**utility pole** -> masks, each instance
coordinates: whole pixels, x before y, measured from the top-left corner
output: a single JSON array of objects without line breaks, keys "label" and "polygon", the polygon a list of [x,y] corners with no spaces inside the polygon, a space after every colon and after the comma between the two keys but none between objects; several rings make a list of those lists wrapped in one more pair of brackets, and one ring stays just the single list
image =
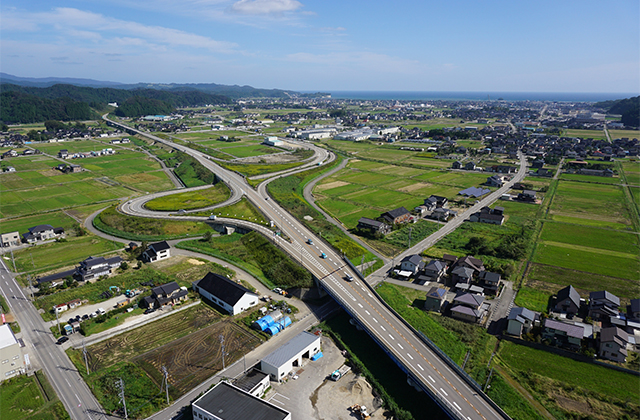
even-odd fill
[{"label": "utility pole", "polygon": [[120,377],[116,384],[115,384],[119,391],[120,402],[123,404],[124,412],[124,419],[128,419],[125,397],[124,388],[125,390],[124,381]]},{"label": "utility pole", "polygon": [[58,307],[54,307],[54,311],[56,315],[56,317],[59,333],[61,336],[61,329],[59,319],[59,312],[57,308]]},{"label": "utility pole", "polygon": [[[29,295],[32,302],[33,300],[33,293],[31,279],[31,275],[27,275],[27,279],[29,284]],[[14,263],[15,265],[15,262]]]},{"label": "utility pole", "polygon": [[162,386],[165,386],[166,394],[167,405],[169,405],[169,397],[168,390],[169,386],[168,379],[168,372],[165,366],[162,366],[163,378],[163,385],[162,384],[161,389],[162,391]]},{"label": "utility pole", "polygon": [[219,337],[221,348],[222,360],[223,370],[225,370],[225,351],[224,342],[225,340],[224,335],[221,334]]},{"label": "utility pole", "polygon": [[17,273],[13,251],[13,247],[10,247],[10,249],[12,260],[13,265],[14,269],[14,273]]},{"label": "utility pole", "polygon": [[85,344],[85,340],[83,339],[82,343],[83,349],[83,354],[86,367],[87,375],[89,375],[88,363],[87,358],[87,352]]},{"label": "utility pole", "polygon": [[409,230],[409,236],[408,241],[409,239],[408,247],[410,250],[411,246],[411,239],[412,227],[410,227]]}]

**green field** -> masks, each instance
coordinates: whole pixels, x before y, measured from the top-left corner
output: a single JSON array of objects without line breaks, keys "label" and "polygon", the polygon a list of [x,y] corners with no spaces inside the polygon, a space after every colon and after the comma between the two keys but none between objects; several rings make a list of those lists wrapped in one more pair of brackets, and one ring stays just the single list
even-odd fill
[{"label": "green field", "polygon": [[606,135],[605,135],[604,131],[600,130],[576,129],[569,129],[565,131],[564,135],[568,137],[578,137],[585,138],[602,139],[606,139]]},{"label": "green field", "polygon": [[553,293],[550,293],[527,287],[521,287],[518,291],[515,300],[515,305],[529,309],[538,312],[546,312],[548,308],[549,300]]},{"label": "green field", "polygon": [[229,153],[237,158],[241,158],[257,156],[270,154],[283,152],[283,150],[277,148],[259,144],[249,144],[251,145],[238,146],[234,146],[219,148],[219,150],[225,153]]},{"label": "green field", "polygon": [[608,130],[613,141],[614,140],[618,138],[627,138],[634,139],[632,138],[640,139],[640,131],[638,130]]},{"label": "green field", "polygon": [[617,231],[606,229],[601,229],[571,224],[551,222],[545,222],[542,231],[540,238],[541,241],[549,241],[575,245],[581,247],[585,247],[594,248],[628,254],[632,256],[637,256],[639,251],[640,240],[637,234]]},{"label": "green field", "polygon": [[89,256],[98,256],[110,252],[114,252],[121,249],[121,244],[93,236],[81,236],[79,237],[70,237],[64,242],[55,242],[36,246],[14,252],[16,266],[19,272],[43,272],[41,271],[70,265],[75,265]]},{"label": "green field", "polygon": [[29,376],[19,376],[5,380],[0,385],[0,415],[3,420],[63,420],[70,419],[62,404],[58,399],[55,392],[42,372],[38,371],[35,375]]},{"label": "green field", "polygon": [[259,224],[268,225],[268,221],[264,218],[263,214],[251,204],[245,196],[239,201],[231,205],[217,208],[210,211],[193,213],[197,216],[203,216],[216,215],[221,217],[245,220]]},{"label": "green field", "polygon": [[579,219],[586,219],[584,224],[592,225],[593,221],[607,226],[613,223],[630,227],[632,226],[629,214],[626,207],[624,194],[619,186],[605,185],[568,181],[560,181],[557,188],[550,210],[554,220],[559,220],[555,216],[571,217],[575,219],[575,223],[582,223]]},{"label": "green field", "polygon": [[630,279],[636,279],[640,278],[640,264],[636,254],[625,254],[609,252],[605,253],[602,249],[587,249],[584,247],[572,246],[559,243],[547,243],[543,242],[538,244],[533,260],[538,263],[582,271],[590,272],[606,276],[614,276]]},{"label": "green field", "polygon": [[581,182],[586,182],[606,184],[619,184],[621,181],[619,177],[606,177],[576,174],[563,173],[559,176],[561,180],[565,180]]},{"label": "green field", "polygon": [[5,219],[0,221],[2,233],[17,231],[21,233],[26,233],[28,228],[43,224],[48,224],[54,227],[63,227],[68,234],[78,223],[72,218],[61,212],[51,212],[49,213],[36,215],[12,219]]},{"label": "green field", "polygon": [[[578,361],[541,350],[504,341],[500,345],[498,356],[501,363],[505,364],[515,375],[519,382],[531,391],[536,398],[540,401],[558,418],[581,418],[610,419],[637,418],[640,413],[638,403],[638,390],[639,382],[637,376],[589,363]],[[566,412],[577,412],[580,417],[567,417]]]},{"label": "green field", "polygon": [[223,202],[229,198],[230,192],[227,186],[222,182],[218,182],[215,186],[204,189],[168,195],[156,198],[147,202],[144,206],[150,210],[165,211],[176,211],[181,209],[188,210],[201,208],[211,206]]}]

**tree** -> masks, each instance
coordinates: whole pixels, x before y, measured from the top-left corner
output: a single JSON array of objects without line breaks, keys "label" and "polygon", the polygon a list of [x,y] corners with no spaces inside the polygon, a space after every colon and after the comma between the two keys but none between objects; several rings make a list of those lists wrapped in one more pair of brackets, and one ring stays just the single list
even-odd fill
[{"label": "tree", "polygon": [[54,132],[55,132],[61,129],[65,129],[66,125],[63,123],[59,121],[53,120],[48,120],[44,123],[47,131]]},{"label": "tree", "polygon": [[127,262],[125,261],[124,261],[121,263],[119,268],[124,271],[128,269],[128,267],[129,267]]}]

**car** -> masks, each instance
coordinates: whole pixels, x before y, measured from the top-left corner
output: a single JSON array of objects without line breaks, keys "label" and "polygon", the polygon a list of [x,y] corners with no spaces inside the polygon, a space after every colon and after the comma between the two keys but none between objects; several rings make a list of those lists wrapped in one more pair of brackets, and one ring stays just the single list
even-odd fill
[{"label": "car", "polygon": [[349,273],[345,274],[344,279],[347,281],[353,281],[353,277],[349,274],[347,274]]},{"label": "car", "polygon": [[149,308],[145,310],[144,313],[145,314],[150,314],[156,311],[155,310],[154,308]]},{"label": "car", "polygon": [[268,201],[269,199],[269,197],[265,197],[265,200]]},{"label": "car", "polygon": [[327,256],[323,251],[320,256],[322,259],[326,259],[327,257]]},{"label": "car", "polygon": [[275,293],[280,294],[282,293],[282,289],[278,287],[274,288],[272,291]]},{"label": "car", "polygon": [[86,320],[89,319],[89,315],[88,314],[84,314],[82,317],[82,320]]},{"label": "car", "polygon": [[64,336],[63,336],[59,338],[56,343],[58,345],[60,345],[68,341],[69,339],[68,337]]},{"label": "car", "polygon": [[308,239],[306,242],[308,243],[306,244],[313,245],[313,243],[312,239]]}]

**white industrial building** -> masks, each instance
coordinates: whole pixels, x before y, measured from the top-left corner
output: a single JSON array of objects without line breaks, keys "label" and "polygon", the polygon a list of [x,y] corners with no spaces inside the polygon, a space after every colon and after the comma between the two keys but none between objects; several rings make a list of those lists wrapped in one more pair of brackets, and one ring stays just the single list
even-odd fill
[{"label": "white industrial building", "polygon": [[318,129],[312,129],[301,131],[296,133],[296,137],[304,139],[317,140],[325,138],[329,138],[334,135],[338,131],[334,128],[322,128]]},{"label": "white industrial building", "polygon": [[240,389],[223,381],[219,383],[214,387],[192,403],[193,420],[291,420],[291,414],[285,410],[271,403],[247,393]]},{"label": "white industrial building", "polygon": [[272,380],[276,381],[280,381],[290,372],[295,368],[302,366],[303,358],[310,359],[321,351],[321,341],[320,337],[308,332],[304,331],[264,358],[261,362],[261,370],[265,373],[270,375]]},{"label": "white industrial building", "polygon": [[8,323],[7,324],[0,325],[0,381],[7,379],[25,372],[23,356],[22,355],[20,346]]},{"label": "white industrial building", "polygon": [[275,136],[268,136],[267,138],[266,136],[263,142],[265,145],[274,146],[281,146],[285,143],[283,141],[279,139]]}]

